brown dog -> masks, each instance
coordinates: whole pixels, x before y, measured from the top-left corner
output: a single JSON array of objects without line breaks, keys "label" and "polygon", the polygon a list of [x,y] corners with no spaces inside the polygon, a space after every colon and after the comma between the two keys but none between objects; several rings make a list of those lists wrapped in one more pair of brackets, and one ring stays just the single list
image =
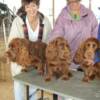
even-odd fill
[{"label": "brown dog", "polygon": [[63,38],[61,37],[59,37],[49,43],[46,49],[46,54],[47,68],[47,74],[45,79],[46,81],[50,81],[51,80],[53,76],[60,77],[64,80],[70,79],[69,78],[71,74],[69,71],[69,66],[71,63],[71,51],[67,41]]},{"label": "brown dog", "polygon": [[100,62],[98,62],[94,64],[94,72],[95,78],[100,80]]},{"label": "brown dog", "polygon": [[12,40],[9,44],[9,48],[7,52],[6,53],[6,54],[10,61],[15,62],[20,65],[22,65],[22,70],[26,71],[31,67],[33,66],[34,67],[38,69],[39,73],[42,73],[43,71],[43,66],[45,66],[45,54],[46,44],[38,41],[34,42],[32,42],[26,39],[18,38],[16,38]]},{"label": "brown dog", "polygon": [[74,62],[78,64],[80,64],[80,65],[84,72],[84,76],[83,81],[89,82],[87,81],[91,80],[90,76],[92,75],[94,70],[92,69],[94,69],[93,64],[94,66],[94,59],[96,51],[99,47],[99,41],[95,38],[91,37],[93,38],[89,38],[84,42],[82,43],[76,52],[74,59]]}]

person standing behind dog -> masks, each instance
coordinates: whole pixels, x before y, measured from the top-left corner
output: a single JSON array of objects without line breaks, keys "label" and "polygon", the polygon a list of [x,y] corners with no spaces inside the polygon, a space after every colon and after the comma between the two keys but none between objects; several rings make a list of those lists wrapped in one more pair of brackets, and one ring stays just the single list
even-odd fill
[{"label": "person standing behind dog", "polygon": [[[48,32],[49,34],[51,30],[51,26],[49,21],[48,18],[38,11],[40,2],[40,0],[21,0],[22,5],[20,9],[19,9],[17,13],[17,17],[14,20],[12,24],[11,30],[10,33],[8,40],[8,45],[12,39],[17,37],[20,38],[26,38],[30,40],[31,41],[35,41],[39,40],[40,41],[47,42],[48,38],[47,39],[48,35]],[[14,92],[15,100],[24,100],[24,85],[18,82],[14,81]],[[16,64],[16,63],[11,62],[11,68],[12,76],[14,76],[21,73],[21,66]],[[35,93],[33,92],[36,91],[36,88],[31,87],[29,88],[30,96],[30,100],[37,100],[37,99],[36,95],[31,95]]]},{"label": "person standing behind dog", "polygon": [[[100,48],[99,48],[96,53],[95,62],[100,62]],[[100,24],[99,22],[98,34],[98,39],[100,42]]]},{"label": "person standing behind dog", "polygon": [[[60,14],[57,19],[53,29],[51,33],[49,34],[49,38],[48,42],[49,42],[60,36],[65,38],[68,42],[71,49],[72,58],[74,57],[75,53],[78,48],[80,44],[88,38],[91,37],[96,37],[97,39],[98,29],[98,23],[96,18],[91,10],[87,8],[79,2],[82,0],[67,0],[67,6],[63,8]],[[77,65],[73,63],[72,63],[70,67],[71,67],[71,68],[76,70],[79,66],[80,65]],[[68,100],[68,99],[69,98],[65,99]]]},{"label": "person standing behind dog", "polygon": [[[49,37],[48,42],[49,42],[55,39],[55,38],[60,36],[65,38],[68,42],[70,46],[72,54],[72,57],[74,57],[74,55],[80,44],[88,38],[91,37],[96,37],[97,39],[98,29],[98,23],[96,18],[92,11],[80,3],[81,0],[67,0],[67,6],[64,8],[62,10],[56,21],[53,29],[51,33],[50,32],[48,39]],[[74,66],[75,69],[78,66]]]}]

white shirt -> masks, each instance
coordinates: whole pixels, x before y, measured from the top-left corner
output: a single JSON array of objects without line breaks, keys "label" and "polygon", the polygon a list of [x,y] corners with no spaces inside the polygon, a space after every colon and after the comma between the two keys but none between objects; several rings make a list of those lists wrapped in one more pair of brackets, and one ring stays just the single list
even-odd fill
[{"label": "white shirt", "polygon": [[31,41],[36,41],[38,39],[39,31],[39,21],[38,19],[38,24],[35,30],[36,31],[33,31],[30,25],[27,17],[26,18],[26,22],[28,30],[28,34],[30,42]]}]

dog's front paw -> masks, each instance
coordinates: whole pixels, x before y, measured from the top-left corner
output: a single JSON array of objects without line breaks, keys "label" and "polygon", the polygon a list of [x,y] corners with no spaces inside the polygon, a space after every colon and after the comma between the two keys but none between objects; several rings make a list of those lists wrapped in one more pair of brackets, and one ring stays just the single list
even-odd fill
[{"label": "dog's front paw", "polygon": [[45,77],[45,81],[48,81],[46,82],[51,81],[51,77],[50,76],[47,76]]},{"label": "dog's front paw", "polygon": [[64,75],[60,78],[63,80],[69,80],[69,76],[65,75]]},{"label": "dog's front paw", "polygon": [[81,80],[84,82],[89,82],[90,81],[89,77],[85,77]]}]

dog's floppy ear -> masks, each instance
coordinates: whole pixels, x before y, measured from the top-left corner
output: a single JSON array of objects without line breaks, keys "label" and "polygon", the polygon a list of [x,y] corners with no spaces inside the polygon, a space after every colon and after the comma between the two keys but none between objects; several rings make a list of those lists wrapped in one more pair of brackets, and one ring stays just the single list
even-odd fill
[{"label": "dog's floppy ear", "polygon": [[85,48],[85,43],[86,42],[82,43],[76,51],[75,56],[74,54],[73,62],[77,64],[79,64],[83,61],[83,57]]},{"label": "dog's floppy ear", "polygon": [[55,42],[53,41],[49,43],[46,48],[46,52],[45,55],[46,53],[46,58],[50,60],[55,59],[55,58],[57,55]]}]

